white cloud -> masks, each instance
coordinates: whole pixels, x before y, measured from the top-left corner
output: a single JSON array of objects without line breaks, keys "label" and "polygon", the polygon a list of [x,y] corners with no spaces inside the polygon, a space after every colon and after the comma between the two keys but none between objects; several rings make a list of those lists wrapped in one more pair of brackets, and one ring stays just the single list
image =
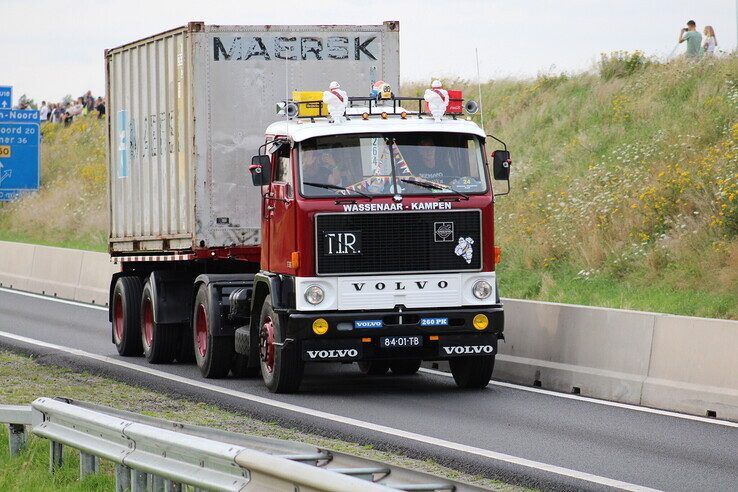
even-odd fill
[{"label": "white cloud", "polygon": [[57,100],[67,93],[78,95],[91,88],[96,95],[104,91],[103,50],[195,20],[213,24],[370,24],[399,19],[401,26],[401,67],[403,80],[426,80],[433,76],[476,78],[474,50],[479,48],[482,77],[528,77],[543,71],[577,71],[587,69],[601,52],[641,49],[650,54],[667,55],[675,48],[679,28],[690,18],[694,18],[700,28],[707,23],[714,25],[721,48],[732,51],[736,44],[736,23],[735,2],[727,0],[671,0],[644,1],[563,0],[473,1],[404,0],[391,2],[278,0],[273,2],[180,0],[168,1],[140,0],[120,1],[3,0],[0,24],[0,84],[14,85],[16,99],[24,92],[37,99]]}]

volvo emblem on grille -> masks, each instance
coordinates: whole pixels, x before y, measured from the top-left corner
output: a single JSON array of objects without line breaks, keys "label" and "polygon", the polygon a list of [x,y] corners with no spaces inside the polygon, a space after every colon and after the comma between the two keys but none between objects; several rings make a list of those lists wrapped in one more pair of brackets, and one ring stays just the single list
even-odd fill
[{"label": "volvo emblem on grille", "polygon": [[362,241],[361,238],[361,231],[350,231],[340,232],[326,231],[324,234],[324,253],[328,255],[350,255],[361,254]]},{"label": "volvo emblem on grille", "polygon": [[434,222],[434,238],[435,242],[454,242],[454,222]]}]

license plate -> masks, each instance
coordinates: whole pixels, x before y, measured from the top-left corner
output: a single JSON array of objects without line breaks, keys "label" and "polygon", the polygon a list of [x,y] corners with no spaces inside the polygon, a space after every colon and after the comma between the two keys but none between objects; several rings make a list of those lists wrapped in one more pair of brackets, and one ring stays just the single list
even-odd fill
[{"label": "license plate", "polygon": [[422,336],[393,336],[389,337],[380,337],[380,348],[411,348],[422,347]]}]

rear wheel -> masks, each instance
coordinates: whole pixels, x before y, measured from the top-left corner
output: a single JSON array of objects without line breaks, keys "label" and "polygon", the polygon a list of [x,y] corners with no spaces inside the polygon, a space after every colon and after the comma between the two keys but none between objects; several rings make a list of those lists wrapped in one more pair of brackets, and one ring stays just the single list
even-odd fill
[{"label": "rear wheel", "polygon": [[144,355],[150,363],[171,363],[174,359],[179,348],[176,326],[160,324],[154,321],[154,308],[151,283],[147,281],[143,288],[140,311],[141,321],[141,338]]},{"label": "rear wheel", "polygon": [[402,360],[396,360],[390,362],[390,368],[393,374],[398,375],[412,375],[417,373],[420,367],[421,363],[421,359],[404,359]]},{"label": "rear wheel", "polygon": [[389,361],[378,361],[361,361],[357,363],[360,371],[364,374],[369,375],[382,375],[386,374],[390,367]]},{"label": "rear wheel", "polygon": [[449,360],[450,369],[457,386],[461,388],[477,389],[486,387],[490,381],[494,366],[495,356],[482,356],[453,358]]},{"label": "rear wheel", "polygon": [[292,393],[298,391],[304,371],[304,364],[301,358],[300,353],[295,343],[286,343],[286,333],[271,305],[271,297],[267,296],[262,307],[260,319],[259,342],[260,365],[263,382],[272,393]]},{"label": "rear wheel", "polygon": [[113,312],[112,323],[113,340],[120,356],[137,356],[142,354],[142,347],[140,333],[140,310],[142,290],[142,283],[140,278],[133,276],[119,277],[116,282],[113,293],[112,308]]},{"label": "rear wheel", "polygon": [[200,284],[195,300],[192,321],[192,333],[195,361],[202,374],[206,378],[222,378],[227,376],[230,370],[234,355],[234,343],[232,337],[217,337],[212,335],[212,320],[209,319],[210,303],[207,286]]}]

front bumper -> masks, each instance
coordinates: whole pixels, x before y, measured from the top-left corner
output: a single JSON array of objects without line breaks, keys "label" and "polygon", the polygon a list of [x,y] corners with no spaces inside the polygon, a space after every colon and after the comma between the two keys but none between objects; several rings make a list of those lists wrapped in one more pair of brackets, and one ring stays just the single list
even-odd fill
[{"label": "front bumper", "polygon": [[[427,360],[444,360],[454,357],[476,355],[491,355],[496,353],[498,339],[502,338],[504,327],[504,313],[501,304],[472,308],[460,308],[409,310],[401,312],[395,310],[377,311],[314,313],[294,312],[284,313],[287,329],[287,337],[299,345],[303,360],[315,362],[343,362],[416,358]],[[386,348],[380,347],[380,338],[390,336],[412,336],[421,338],[421,346]],[[328,332],[319,336],[312,332],[312,323],[319,318],[325,319],[329,326]],[[479,314],[487,315],[489,326],[481,331],[473,328],[472,319]],[[425,326],[422,319],[447,319],[447,324],[438,326]],[[368,328],[358,328],[357,321],[369,322],[378,327]]]}]

